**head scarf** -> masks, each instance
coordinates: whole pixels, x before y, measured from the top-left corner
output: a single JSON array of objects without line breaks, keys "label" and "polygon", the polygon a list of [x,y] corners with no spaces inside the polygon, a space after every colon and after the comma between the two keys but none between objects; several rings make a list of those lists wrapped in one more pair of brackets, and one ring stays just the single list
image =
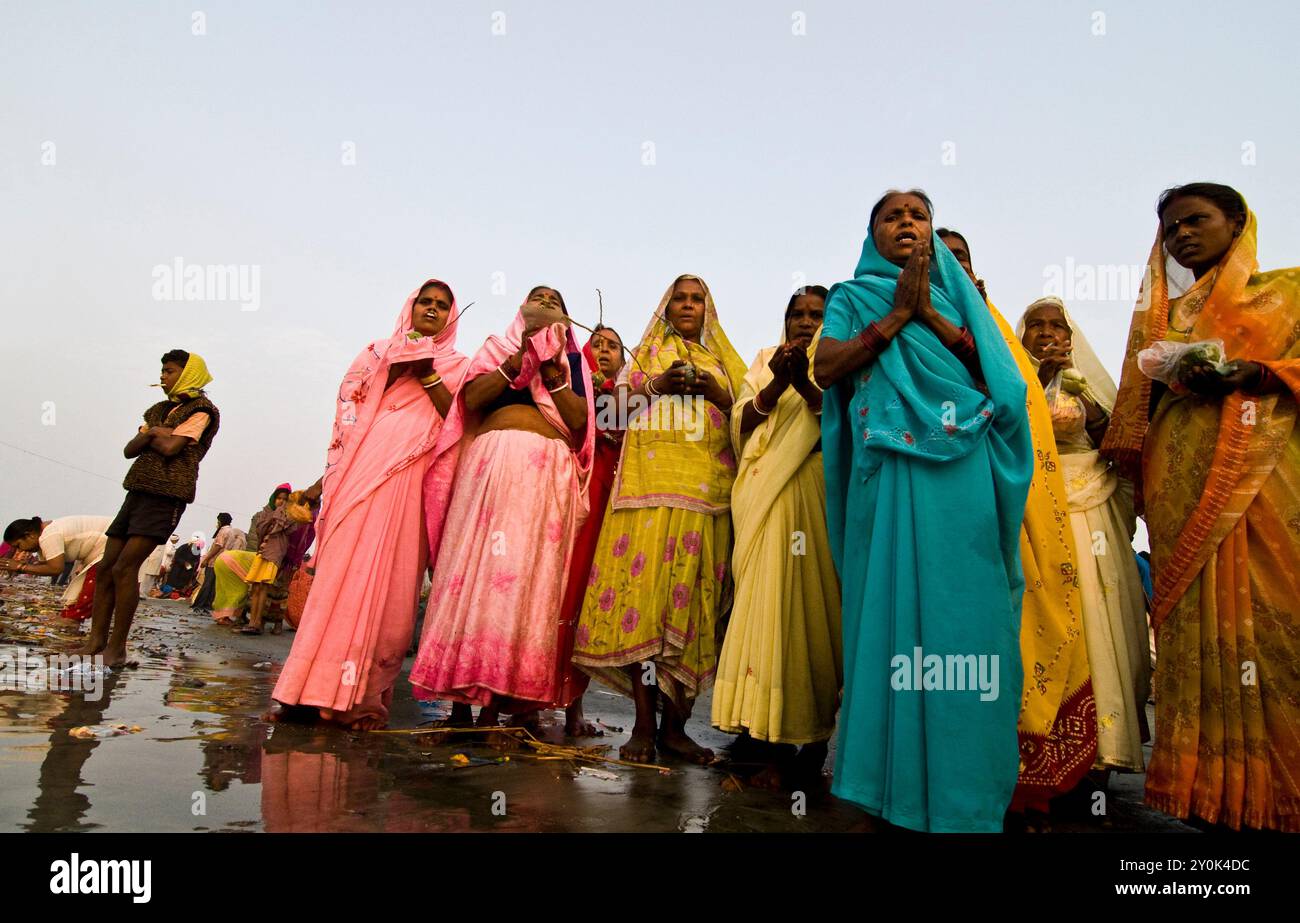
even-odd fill
[{"label": "head scarf", "polygon": [[[1074,320],[1063,300],[1055,296],[1046,296],[1031,303],[1022,314],[1015,328],[1016,337],[1023,342],[1027,315],[1038,307],[1053,306],[1059,308],[1072,335],[1071,358],[1074,366],[1086,379],[1090,396],[1108,413],[1113,410],[1117,393],[1117,389],[1113,379],[1103,366],[1084,334],[1082,327]],[[1040,362],[1024,347],[1035,369],[1039,368]]]},{"label": "head scarf", "polygon": [[[453,395],[459,391],[468,367],[469,359],[455,349],[459,315],[454,293],[445,327],[432,337],[421,336],[414,328],[413,310],[420,293],[431,284],[446,285],[437,279],[428,279],[409,295],[402,307],[391,337],[370,343],[354,360],[339,387],[333,433],[322,481],[322,502],[316,526],[319,537],[318,557],[323,550],[331,533],[331,522],[340,517],[367,496],[372,488],[364,488],[351,492],[340,505],[332,495],[336,484],[343,482],[355,456],[355,450],[375,420],[386,387],[389,369],[394,364],[429,359]],[[406,467],[431,449],[443,424],[442,417],[435,415],[428,432],[416,445],[394,447],[393,465],[386,472],[386,478]]]},{"label": "head scarf", "polygon": [[180,375],[167,395],[170,400],[179,402],[185,399],[190,399],[200,396],[205,386],[213,380],[202,357],[192,351]]},{"label": "head scarf", "polygon": [[[676,278],[666,291],[649,321],[637,346],[619,372],[618,383],[629,383],[634,388],[639,387],[647,376],[654,377],[666,371],[677,358],[692,362],[701,351],[710,356],[721,366],[727,377],[726,384],[733,395],[737,393],[746,371],[746,366],[727,338],[718,320],[716,308],[708,285],[699,276],[684,274]],[[705,310],[699,343],[688,342],[667,323],[667,309],[677,284],[683,281],[697,281],[705,292]]]},{"label": "head scarf", "polygon": [[205,544],[205,539],[203,533],[198,532],[194,532],[191,537],[189,544],[196,552],[202,550]]},{"label": "head scarf", "polygon": [[[1241,358],[1257,361],[1278,360],[1295,340],[1293,312],[1276,308],[1296,298],[1293,269],[1257,274],[1257,217],[1248,207],[1246,225],[1221,259],[1216,271],[1203,275],[1181,298],[1201,290],[1207,299],[1187,338],[1189,342],[1222,338],[1228,359]],[[1165,251],[1163,229],[1159,224],[1130,329],[1115,409],[1100,451],[1118,464],[1123,475],[1140,483],[1142,449],[1150,418],[1152,381],[1139,370],[1136,356],[1143,349],[1165,338],[1169,330],[1171,256]],[[1239,392],[1224,399],[1222,419],[1230,428],[1241,419],[1240,405],[1244,397]]]},{"label": "head scarf", "polygon": [[[647,404],[643,413],[652,422],[648,428],[630,421],[624,440],[611,500],[612,509],[674,507],[714,515],[728,509],[736,468],[729,427],[721,410],[706,402],[703,420],[695,417],[693,402],[660,399]],[[629,361],[620,371],[617,382],[639,388],[647,377],[656,377],[669,369],[676,360],[685,360],[717,377],[733,398],[739,393],[747,368],[723,332],[710,290],[704,280],[689,274],[677,277],[663,295]],[[698,343],[687,340],[667,322],[667,308],[679,282],[698,281],[704,292],[706,305]],[[661,439],[655,429],[691,430],[696,424],[702,428],[703,438]]]}]

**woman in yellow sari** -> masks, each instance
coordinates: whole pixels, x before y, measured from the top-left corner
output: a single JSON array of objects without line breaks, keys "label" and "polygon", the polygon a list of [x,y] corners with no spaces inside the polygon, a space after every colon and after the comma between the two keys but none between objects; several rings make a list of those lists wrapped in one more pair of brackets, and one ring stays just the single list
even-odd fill
[{"label": "woman in yellow sari", "polygon": [[[621,749],[622,758],[638,761],[653,759],[656,748],[699,762],[709,762],[714,754],[689,739],[684,728],[695,698],[711,684],[717,667],[717,629],[730,604],[728,562],[731,549],[730,493],[736,470],[727,418],[746,369],[722,330],[707,286],[696,276],[682,275],[666,291],[628,365],[619,373],[620,397],[629,414],[618,472],[590,573],[575,638],[573,662],[595,678],[635,699],[636,721],[631,738]],[[663,725],[655,726],[659,690],[663,692]]]},{"label": "woman in yellow sari", "polygon": [[1097,752],[1097,720],[1082,618],[1076,547],[1070,522],[1068,495],[1056,445],[1050,409],[1032,361],[1012,327],[985,295],[983,283],[973,272],[968,244],[963,236],[946,228],[936,231],[979,290],[1027,385],[1026,400],[1035,459],[1035,466],[1020,537],[1020,554],[1025,580],[1020,638],[1024,677],[1019,723],[1020,770],[1011,810],[1047,813],[1052,798],[1071,792],[1093,766]]},{"label": "woman in yellow sari", "polygon": [[1107,769],[1140,772],[1144,769],[1142,742],[1148,737],[1145,712],[1149,691],[1150,658],[1145,601],[1132,541],[1135,528],[1132,482],[1119,478],[1111,465],[1100,457],[1097,447],[1103,437],[1116,395],[1116,386],[1062,300],[1049,295],[1030,304],[1015,329],[1037,369],[1039,382],[1046,392],[1069,499],[1069,517],[1076,543],[1087,649],[1098,716],[1098,754],[1096,766],[1104,785]]},{"label": "woman in yellow sari", "polygon": [[[1237,191],[1217,184],[1197,183],[1165,190],[1156,209],[1161,223],[1148,263],[1147,282],[1133,318],[1115,412],[1101,449],[1138,481],[1151,541],[1154,594],[1151,616],[1157,642],[1155,740],[1146,783],[1146,802],[1170,815],[1229,826],[1300,832],[1300,618],[1300,431],[1295,428],[1300,377],[1300,270],[1257,271],[1255,217]],[[1162,340],[1183,344],[1221,339],[1229,363],[1182,362],[1168,390],[1142,374],[1138,354]],[[1196,281],[1183,293],[1171,298],[1166,258],[1191,271]]]},{"label": "woman in yellow sari", "polygon": [[821,449],[821,393],[808,374],[809,360],[823,320],[827,290],[819,285],[797,290],[787,306],[780,345],[762,350],[745,377],[731,417],[731,437],[741,456],[731,501],[735,541],[734,555],[735,601],[721,653],[712,702],[712,724],[723,730],[773,744],[802,745],[794,766],[787,765],[782,751],[770,747],[765,755],[770,768],[750,782],[783,786],[819,776],[834,728],[843,673],[839,581],[834,568],[826,522],[826,491]]}]

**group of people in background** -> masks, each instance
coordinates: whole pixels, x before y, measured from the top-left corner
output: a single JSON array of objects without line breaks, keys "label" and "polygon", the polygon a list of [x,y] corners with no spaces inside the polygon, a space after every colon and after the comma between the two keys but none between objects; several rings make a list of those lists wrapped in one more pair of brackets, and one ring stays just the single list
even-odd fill
[{"label": "group of people in background", "polygon": [[[259,633],[315,541],[314,573],[269,715],[367,730],[385,726],[404,657],[416,641],[410,681],[417,698],[452,702],[451,724],[535,726],[542,708],[567,709],[566,734],[591,735],[581,699],[591,677],[634,699],[637,719],[620,756],[642,764],[662,754],[708,764],[715,756],[685,731],[698,697],[712,687],[712,725],[740,736],[733,750],[763,765],[757,783],[791,788],[819,775],[839,729],[832,792],[890,823],[922,831],[992,832],[1065,796],[1105,786],[1109,772],[1147,772],[1147,801],[1171,815],[1234,828],[1300,829],[1300,430],[1300,270],[1258,271],[1255,216],[1235,189],[1200,182],[1167,190],[1118,386],[1098,360],[1075,313],[1058,297],[1037,299],[1012,323],[991,303],[962,233],[934,226],[934,205],[921,190],[887,192],[875,205],[853,279],[795,291],[771,340],[748,367],[731,345],[706,282],[690,274],[672,280],[634,345],[602,325],[580,346],[561,292],[536,286],[507,326],[470,355],[457,349],[458,302],[447,283],[429,278],[405,300],[390,336],[367,345],[343,377],[323,476],[297,495],[284,484],[254,520],[245,547],[225,516],[201,562],[208,570],[194,606]],[[219,422],[199,357],[177,351],[162,357],[168,400],[151,407],[129,446],[128,501],[115,521],[77,525],[105,539],[50,538],[41,522],[14,523],[4,540],[43,553],[43,574],[70,556],[99,563],[85,607],[93,613],[89,647],[121,661],[141,564],[172,532]],[[1151,590],[1131,546],[1139,515],[1149,529]],[[415,639],[424,576],[433,581]],[[1147,728],[1146,705],[1154,690],[1156,729]]]}]

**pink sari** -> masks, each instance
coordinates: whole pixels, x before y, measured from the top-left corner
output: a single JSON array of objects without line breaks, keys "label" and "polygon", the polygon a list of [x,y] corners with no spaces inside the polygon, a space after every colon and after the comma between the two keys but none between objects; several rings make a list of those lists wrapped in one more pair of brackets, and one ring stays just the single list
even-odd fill
[{"label": "pink sari", "polygon": [[320,707],[324,716],[347,724],[372,715],[386,721],[395,681],[412,638],[422,576],[427,565],[422,485],[444,422],[414,376],[405,373],[386,388],[390,365],[429,358],[454,396],[465,380],[470,361],[454,349],[457,323],[455,299],[446,327],[434,337],[421,337],[413,331],[412,312],[415,300],[425,283],[407,299],[391,338],[370,344],[354,361],[339,390],[333,440],[328,451],[321,512],[317,522],[316,573],[293,646],[272,695],[284,704]]},{"label": "pink sari", "polygon": [[[565,351],[578,352],[571,333],[558,323],[534,334],[512,389],[528,387],[539,412],[565,439],[556,439],[521,431],[493,431],[476,438],[477,416],[468,412],[460,394],[443,429],[425,485],[425,502],[434,575],[419,651],[410,675],[416,697],[485,705],[500,696],[512,710],[554,703],[560,695],[558,662],[563,622],[562,602],[574,538],[589,514],[587,488],[594,453],[595,417],[589,365],[584,357],[580,367],[586,387],[587,424],[580,434],[569,430],[537,372],[542,361],[558,357],[568,373]],[[472,361],[466,380],[493,373],[518,348],[525,323],[520,313],[504,337],[491,336]]]}]

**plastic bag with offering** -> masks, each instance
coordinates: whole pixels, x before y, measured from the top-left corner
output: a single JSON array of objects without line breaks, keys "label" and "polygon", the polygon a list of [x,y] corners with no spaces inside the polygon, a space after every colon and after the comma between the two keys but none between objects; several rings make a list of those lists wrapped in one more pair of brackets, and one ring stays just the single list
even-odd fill
[{"label": "plastic bag with offering", "polygon": [[1137,360],[1139,370],[1148,377],[1162,382],[1178,393],[1187,390],[1179,383],[1182,375],[1196,365],[1209,365],[1221,374],[1231,371],[1232,367],[1228,362],[1223,341],[1218,339],[1186,343],[1164,340],[1158,341],[1138,353]]}]

